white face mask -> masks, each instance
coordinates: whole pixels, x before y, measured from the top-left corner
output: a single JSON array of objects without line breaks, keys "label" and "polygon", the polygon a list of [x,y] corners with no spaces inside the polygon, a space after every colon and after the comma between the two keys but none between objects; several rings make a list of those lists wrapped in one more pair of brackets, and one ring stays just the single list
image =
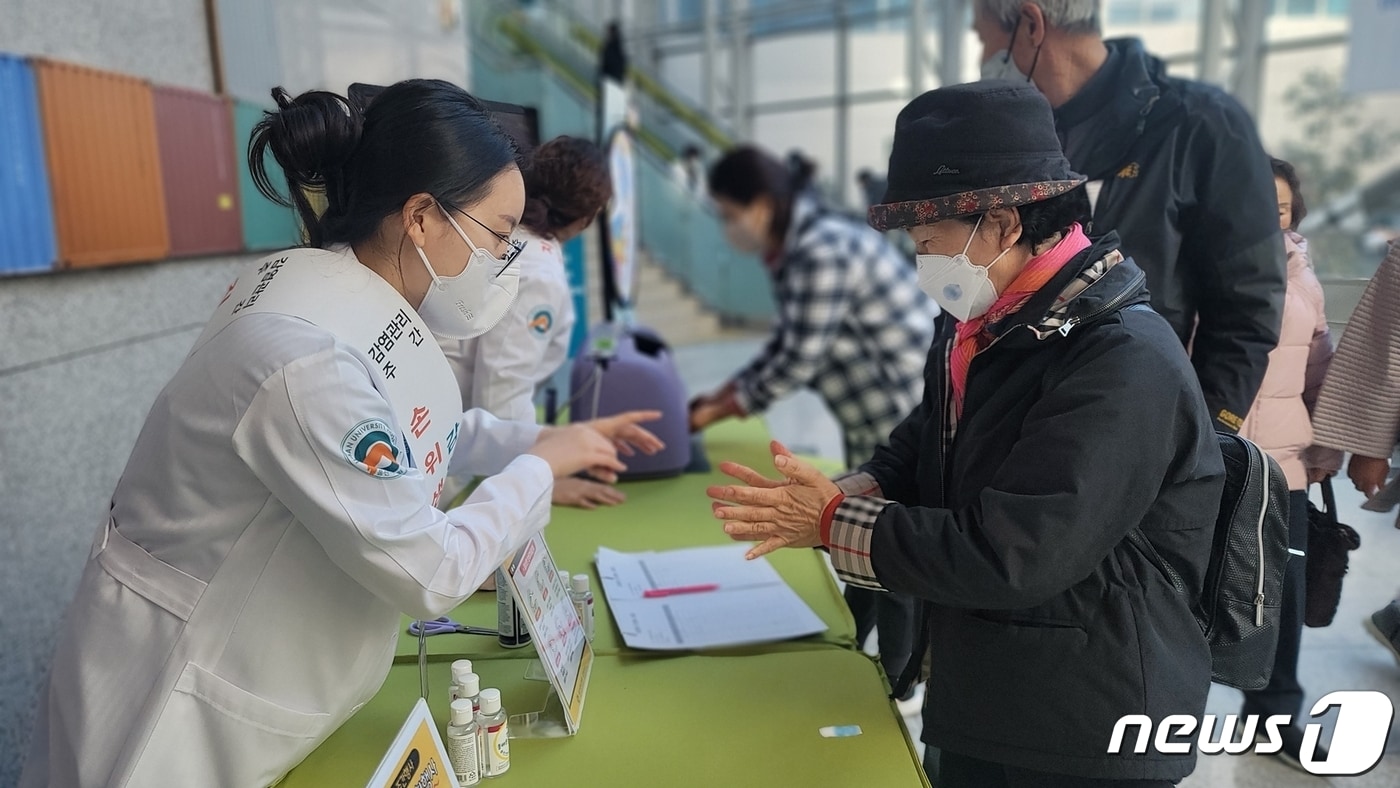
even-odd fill
[{"label": "white face mask", "polygon": [[981,64],[980,75],[982,80],[1006,79],[1018,81],[1029,82],[1031,78],[1026,74],[1021,72],[1006,48],[997,52],[990,58]]},{"label": "white face mask", "polygon": [[763,241],[747,228],[734,223],[724,224],[724,235],[729,245],[738,251],[749,254],[757,255],[762,254],[765,250]]},{"label": "white face mask", "polygon": [[921,254],[916,256],[920,288],[960,322],[982,316],[996,301],[999,295],[987,273],[1010,249],[1005,250],[985,267],[973,264],[967,256],[967,252],[980,224],[980,216],[962,253],[955,256],[932,254]]},{"label": "white face mask", "polygon": [[987,60],[981,64],[980,75],[982,80],[1005,79],[1030,83],[1038,61],[1041,49],[1037,46],[1032,63],[1030,73],[1022,72],[1011,56],[1010,51],[1014,46],[1020,27],[1020,19],[1018,19],[1007,48],[996,52]]},{"label": "white face mask", "polygon": [[751,208],[744,211],[735,213],[723,223],[723,231],[728,244],[740,252],[756,255],[762,255],[767,251],[766,232],[768,223],[760,214],[761,209]]},{"label": "white face mask", "polygon": [[441,338],[461,340],[474,338],[487,332],[503,318],[514,302],[518,292],[519,266],[513,265],[513,258],[498,259],[476,246],[449,213],[439,204],[439,209],[473,252],[463,272],[453,277],[439,277],[421,247],[414,246],[433,281],[417,311],[433,334]]}]

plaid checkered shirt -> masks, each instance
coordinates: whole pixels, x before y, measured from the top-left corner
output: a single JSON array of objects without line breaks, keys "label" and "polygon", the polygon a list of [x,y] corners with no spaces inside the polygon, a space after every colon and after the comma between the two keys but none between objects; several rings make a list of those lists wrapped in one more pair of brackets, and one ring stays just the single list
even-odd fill
[{"label": "plaid checkered shirt", "polygon": [[748,414],[761,412],[778,399],[804,386],[817,390],[842,427],[847,463],[853,467],[869,459],[877,446],[921,400],[923,368],[939,307],[919,289],[914,267],[877,232],[840,215],[822,212],[815,200],[804,196],[797,202],[781,262],[772,276],[778,314],[766,349],[735,377],[738,401]]}]

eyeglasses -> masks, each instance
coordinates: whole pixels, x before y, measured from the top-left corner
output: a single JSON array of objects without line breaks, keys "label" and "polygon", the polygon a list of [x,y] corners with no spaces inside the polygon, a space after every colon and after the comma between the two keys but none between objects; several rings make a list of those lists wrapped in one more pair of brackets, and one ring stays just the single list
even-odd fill
[{"label": "eyeglasses", "polygon": [[506,271],[526,246],[525,242],[514,238],[507,234],[500,233],[463,211],[458,212],[465,216],[480,227],[490,233],[508,246],[508,250],[502,259],[503,265],[496,275],[500,275]]}]

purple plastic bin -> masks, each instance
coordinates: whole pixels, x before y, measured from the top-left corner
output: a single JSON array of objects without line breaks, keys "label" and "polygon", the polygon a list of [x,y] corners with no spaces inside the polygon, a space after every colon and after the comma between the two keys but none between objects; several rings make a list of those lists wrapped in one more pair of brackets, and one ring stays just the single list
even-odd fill
[{"label": "purple plastic bin", "polygon": [[582,352],[575,359],[571,369],[570,420],[579,421],[635,410],[660,410],[663,418],[644,426],[666,443],[666,448],[652,457],[640,454],[624,459],[629,471],[621,476],[630,480],[668,477],[681,474],[690,462],[691,450],[686,393],[669,347],[656,333],[644,327],[623,328],[609,324],[593,326]]}]

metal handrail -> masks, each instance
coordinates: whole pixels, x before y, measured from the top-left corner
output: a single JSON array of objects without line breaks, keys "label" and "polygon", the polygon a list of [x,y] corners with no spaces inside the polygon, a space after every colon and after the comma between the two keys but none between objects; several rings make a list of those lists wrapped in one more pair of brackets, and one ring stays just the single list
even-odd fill
[{"label": "metal handrail", "polygon": [[[513,20],[517,34],[530,38],[535,49],[546,51],[552,61],[570,72],[570,81],[593,82],[601,38],[597,30],[571,8],[559,3],[547,3],[548,16],[537,16],[499,0],[487,0],[473,6],[487,10],[491,16]],[[720,151],[733,147],[734,141],[715,119],[708,117],[704,111],[681,98],[678,93],[655,76],[637,68],[629,68],[628,76],[635,88],[634,99],[644,124],[657,132],[658,138],[663,139],[672,155],[686,144],[700,143]],[[668,140],[664,130],[678,126],[684,126],[685,132]]]},{"label": "metal handrail", "polygon": [[[709,144],[723,151],[733,146],[733,140],[699,109],[688,105],[653,75],[634,67],[629,67],[628,75],[641,93],[647,96],[688,125]],[[602,40],[596,32],[579,22],[572,22],[569,30],[576,42],[593,51],[601,46]]]},{"label": "metal handrail", "polygon": [[[668,147],[650,132],[644,117],[640,127],[634,130],[640,143],[635,147],[638,178],[639,215],[638,240],[651,259],[677,279],[690,294],[729,323],[765,322],[773,313],[770,291],[762,265],[752,257],[735,252],[725,241],[719,220],[710,204],[685,191],[672,174]],[[552,109],[561,117],[589,116],[597,97],[597,88],[539,38],[533,36],[514,14],[473,14],[471,43],[482,67],[509,80],[511,72],[551,81],[565,90],[544,91],[543,95],[555,96],[540,107],[543,114],[549,101],[571,102]],[[478,83],[478,89],[489,90],[489,85]],[[521,84],[527,94],[533,91]]]}]

